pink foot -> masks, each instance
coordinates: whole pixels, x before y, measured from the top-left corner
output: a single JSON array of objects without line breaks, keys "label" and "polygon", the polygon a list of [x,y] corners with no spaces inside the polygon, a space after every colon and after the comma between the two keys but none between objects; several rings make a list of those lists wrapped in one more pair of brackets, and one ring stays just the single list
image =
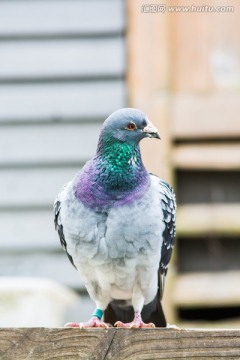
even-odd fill
[{"label": "pink foot", "polygon": [[141,315],[139,311],[136,311],[135,313],[134,320],[132,322],[128,323],[124,323],[120,321],[118,321],[114,324],[116,327],[123,328],[153,328],[156,326],[152,323],[149,323],[147,324],[142,321]]},{"label": "pink foot", "polygon": [[82,329],[89,328],[109,328],[109,325],[98,318],[99,317],[93,316],[89,321],[81,323],[66,323],[64,327],[78,328]]}]

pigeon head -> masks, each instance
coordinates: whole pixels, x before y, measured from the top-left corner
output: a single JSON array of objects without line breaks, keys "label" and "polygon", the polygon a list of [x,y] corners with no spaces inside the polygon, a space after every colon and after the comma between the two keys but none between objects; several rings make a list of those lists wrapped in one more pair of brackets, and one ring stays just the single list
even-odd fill
[{"label": "pigeon head", "polygon": [[124,108],[116,111],[111,114],[105,121],[103,125],[100,137],[100,145],[110,144],[115,142],[119,142],[131,144],[137,144],[142,139],[147,137],[152,138],[156,138],[160,139],[160,136],[156,127],[153,126],[153,125],[142,111],[132,108]]},{"label": "pigeon head", "polygon": [[137,109],[129,108],[125,108],[114,112],[104,122],[100,135],[96,154],[84,167],[78,179],[77,177],[76,195],[86,206],[100,210],[112,206],[118,206],[131,203],[142,196],[150,185],[150,177],[142,162],[139,144],[140,140],[147,137],[152,138],[160,138],[158,131],[147,118],[145,114]]}]

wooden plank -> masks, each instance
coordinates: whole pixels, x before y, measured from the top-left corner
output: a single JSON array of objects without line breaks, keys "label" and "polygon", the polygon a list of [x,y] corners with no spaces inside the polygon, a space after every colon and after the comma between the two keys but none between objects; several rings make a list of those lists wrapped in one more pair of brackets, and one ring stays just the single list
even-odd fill
[{"label": "wooden plank", "polygon": [[179,275],[177,279],[173,295],[173,300],[176,305],[182,307],[204,307],[239,306],[240,290],[239,286],[235,285],[239,283],[240,271],[226,271],[224,272],[191,273]]},{"label": "wooden plank", "polygon": [[172,129],[171,129],[173,137],[177,139],[195,139],[234,138],[239,137],[240,133],[240,122],[238,116],[240,108],[240,97],[238,93],[222,92],[220,93],[201,95],[179,94],[174,97],[172,109]]},{"label": "wooden plank", "polygon": [[51,34],[75,34],[73,33],[88,34],[122,32],[124,25],[124,20],[123,1],[119,0],[114,1],[108,0],[94,0],[90,1],[84,0],[80,1],[72,0],[65,1],[63,0],[57,1],[53,0],[45,1],[29,1],[25,0],[7,1],[0,1],[0,36],[11,36],[30,35],[38,34],[42,35]]},{"label": "wooden plank", "polygon": [[[0,355],[2,360],[8,359],[9,360],[17,359],[21,360],[26,359],[41,359],[43,360],[53,358],[61,360],[66,358],[71,360],[78,359],[104,359],[106,353],[114,335],[114,331],[105,330],[95,331],[91,334],[88,332],[74,331],[67,329],[44,329],[40,330],[40,328],[14,329],[10,329],[1,330],[1,345]],[[9,338],[12,345],[8,344]]]},{"label": "wooden plank", "polygon": [[192,328],[194,325],[194,328],[203,329],[229,329],[238,329],[239,331],[240,325],[240,319],[230,319],[226,320],[220,320],[211,322],[203,320],[185,321],[178,322],[178,324],[180,327],[187,328]]},{"label": "wooden plank", "polygon": [[59,168],[50,167],[46,168],[21,168],[17,169],[13,168],[0,170],[0,187],[1,191],[0,204],[0,209],[11,207],[21,208],[22,207],[52,207],[53,202],[55,197],[65,183],[71,180],[81,168],[79,165],[75,167]]},{"label": "wooden plank", "polygon": [[240,355],[240,330],[214,330],[210,331],[206,330],[191,330],[141,329],[91,329],[87,330],[65,329],[33,328],[0,328],[1,341],[1,346],[0,355],[2,360],[23,360],[28,359],[43,360],[52,358],[63,359],[116,359],[120,360],[127,359],[194,359],[198,358],[211,360],[216,358],[221,359],[225,358],[232,359],[237,359]]},{"label": "wooden plank", "polygon": [[177,230],[179,236],[204,235],[211,233],[217,233],[229,235],[240,234],[240,224],[239,220],[240,206],[239,204],[197,204],[195,205],[182,205],[178,207],[177,216]]},{"label": "wooden plank", "polygon": [[19,209],[21,211],[1,211],[0,222],[1,236],[0,247],[1,251],[35,251],[47,249],[50,251],[55,250],[59,250],[59,242],[57,233],[54,232],[53,214],[52,207],[48,210]]},{"label": "wooden plank", "polygon": [[36,166],[36,164],[64,164],[73,162],[81,164],[95,153],[101,125],[88,124],[61,124],[45,124],[47,125],[24,126],[2,126],[0,133],[0,164],[3,165],[30,164]]},{"label": "wooden plank", "polygon": [[[0,45],[0,81],[14,80],[19,79],[45,78],[84,77],[111,76],[123,76],[125,67],[125,61],[124,40],[121,36],[114,39],[92,39],[53,41],[20,41],[2,42]],[[96,63],[96,53],[98,57],[98,61]]]},{"label": "wooden plank", "polygon": [[[72,265],[69,260],[65,252],[61,248],[60,242],[57,234],[52,233],[55,237],[57,248],[58,246],[59,251],[53,251],[50,247],[37,251],[31,250],[31,248],[25,249],[16,248],[15,251],[10,252],[1,250],[0,261],[0,276],[9,276],[34,277],[51,279],[68,286],[80,290],[85,291],[85,287],[80,275]],[[53,225],[50,230],[54,233]],[[37,229],[36,229],[36,231],[42,231]]]},{"label": "wooden plank", "polygon": [[216,331],[182,330],[163,330],[158,329],[147,331],[146,329],[134,331],[129,330],[125,331],[117,330],[107,356],[106,359],[117,359],[121,360],[126,359],[172,359],[194,359],[198,358],[203,359],[212,359],[221,358],[221,356],[232,358],[240,353],[239,344],[239,337],[240,333],[238,330],[232,331]]},{"label": "wooden plank", "polygon": [[223,143],[213,143],[181,144],[175,146],[172,152],[172,160],[173,164],[177,169],[181,169],[222,170],[240,170],[240,147],[239,143],[231,143],[225,142]]},{"label": "wooden plank", "polygon": [[0,86],[0,97],[1,101],[0,114],[0,122],[12,120],[16,121],[49,120],[49,119],[56,120],[84,117],[103,117],[103,119],[113,111],[124,106],[125,102],[125,89],[124,82],[120,80],[114,81],[105,81],[76,83],[42,84],[33,84],[23,85],[19,84],[11,85],[4,85]]}]

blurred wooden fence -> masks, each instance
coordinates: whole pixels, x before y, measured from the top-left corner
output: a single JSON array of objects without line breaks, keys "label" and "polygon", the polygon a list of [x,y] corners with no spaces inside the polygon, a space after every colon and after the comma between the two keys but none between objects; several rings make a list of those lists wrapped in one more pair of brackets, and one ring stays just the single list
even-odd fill
[{"label": "blurred wooden fence", "polygon": [[[240,250],[240,194],[239,190],[240,168],[240,122],[238,118],[240,103],[240,35],[239,4],[237,0],[229,0],[228,6],[233,6],[233,12],[197,12],[169,11],[168,6],[189,5],[188,0],[177,1],[165,0],[165,13],[150,13],[141,11],[143,3],[138,0],[88,0],[37,1],[12,0],[0,2],[0,213],[0,275],[23,275],[51,277],[81,291],[83,286],[61,249],[53,228],[51,207],[56,193],[95,151],[98,133],[103,119],[115,109],[128,105],[142,109],[159,129],[163,141],[146,141],[142,145],[144,161],[149,169],[172,183],[177,190],[178,204],[177,224],[178,234],[177,245],[168,275],[164,300],[169,320],[192,326],[211,326],[216,326],[240,326],[240,296],[236,284],[240,274],[239,256]],[[203,6],[202,0],[194,0],[194,6]],[[219,0],[217,5],[226,5],[225,1]],[[152,0],[145,0],[144,4],[151,4]]]},{"label": "blurred wooden fence", "polygon": [[120,0],[80,1],[36,1],[0,1],[0,213],[0,276],[37,276],[51,278],[83,292],[84,287],[77,273],[72,267],[61,248],[58,237],[54,230],[52,208],[53,201],[63,184],[70,180],[81,167],[95,152],[99,130],[104,119],[113,111],[126,105],[126,86],[125,81],[126,61],[125,38],[125,13],[124,2]]},{"label": "blurred wooden fence", "polygon": [[186,0],[178,1],[171,0],[162,2],[165,12],[151,10],[156,3],[149,1],[128,0],[128,26],[129,47],[128,82],[131,106],[142,108],[159,128],[162,140],[160,143],[146,142],[143,146],[146,162],[151,170],[172,183],[177,191],[177,244],[166,282],[167,290],[164,295],[165,307],[168,311],[168,318],[188,326],[231,326],[240,327],[240,295],[237,284],[240,274],[239,256],[240,252],[240,193],[239,189],[240,169],[240,123],[239,119],[240,103],[240,39],[239,2],[236,0],[212,2],[213,10],[218,6],[231,6],[231,11],[183,11],[187,6],[204,7],[202,0],[196,0],[191,4]]}]

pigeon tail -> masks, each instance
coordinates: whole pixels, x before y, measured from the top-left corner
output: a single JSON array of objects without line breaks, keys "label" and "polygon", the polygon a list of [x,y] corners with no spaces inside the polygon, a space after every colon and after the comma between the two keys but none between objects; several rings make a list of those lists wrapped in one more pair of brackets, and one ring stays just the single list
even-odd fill
[{"label": "pigeon tail", "polygon": [[[107,308],[104,312],[104,321],[112,325],[119,321],[125,323],[131,322],[134,317],[134,311],[133,307],[123,300],[114,300],[109,304]],[[143,322],[146,323],[153,323],[157,327],[166,327],[167,325],[166,319],[163,311],[159,292],[158,292],[152,302],[151,302],[144,306],[141,313]]]}]

